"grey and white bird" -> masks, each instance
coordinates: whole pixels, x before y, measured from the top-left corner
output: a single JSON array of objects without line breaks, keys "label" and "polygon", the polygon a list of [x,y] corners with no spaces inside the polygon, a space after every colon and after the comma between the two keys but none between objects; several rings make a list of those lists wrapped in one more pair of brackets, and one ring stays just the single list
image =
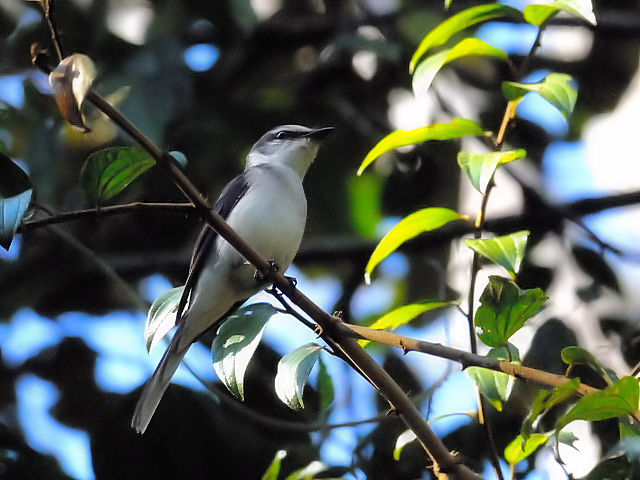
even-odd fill
[{"label": "grey and white bird", "polygon": [[[242,238],[266,259],[272,260],[282,272],[288,268],[297,252],[305,229],[307,204],[302,182],[306,173],[316,156],[320,142],[332,131],[332,127],[313,129],[297,125],[283,125],[268,131],[253,146],[247,157],[245,171],[227,184],[213,207]],[[140,433],[144,433],[157,407],[175,372],[189,348],[205,331],[218,327],[230,313],[265,286],[255,274],[255,268],[209,226],[205,226],[196,242],[185,289],[178,311],[180,312],[189,299],[187,310],[180,317],[178,328],[158,366],[144,388],[133,415],[131,426]]]}]

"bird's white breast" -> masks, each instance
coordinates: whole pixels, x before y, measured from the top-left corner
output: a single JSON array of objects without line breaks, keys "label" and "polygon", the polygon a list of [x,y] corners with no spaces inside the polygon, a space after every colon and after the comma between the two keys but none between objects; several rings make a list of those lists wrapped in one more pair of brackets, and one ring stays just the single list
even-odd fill
[{"label": "bird's white breast", "polygon": [[[245,194],[233,209],[227,220],[231,227],[266,259],[274,260],[282,271],[286,270],[291,263],[298,249],[304,232],[306,220],[306,201],[300,176],[289,167],[278,165],[265,165],[251,168],[246,171],[250,186]],[[229,251],[232,247],[220,237],[218,241],[219,254],[218,258],[234,258],[237,263],[244,261],[238,253]],[[246,271],[242,276],[253,275],[254,268],[241,269]]]}]

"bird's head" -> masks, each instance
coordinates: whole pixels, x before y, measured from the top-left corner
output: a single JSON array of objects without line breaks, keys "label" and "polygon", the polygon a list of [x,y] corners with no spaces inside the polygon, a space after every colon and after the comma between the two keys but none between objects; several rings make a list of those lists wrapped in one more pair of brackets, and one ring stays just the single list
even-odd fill
[{"label": "bird's head", "polygon": [[247,168],[260,164],[287,165],[293,169],[303,178],[307,170],[315,158],[320,142],[335,128],[329,127],[314,129],[298,125],[283,125],[274,128],[267,132],[254,144],[247,158]]}]

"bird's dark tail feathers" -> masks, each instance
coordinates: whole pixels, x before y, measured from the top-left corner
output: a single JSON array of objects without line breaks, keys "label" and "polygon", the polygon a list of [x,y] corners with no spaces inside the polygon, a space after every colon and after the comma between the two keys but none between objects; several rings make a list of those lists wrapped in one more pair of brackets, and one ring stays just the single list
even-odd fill
[{"label": "bird's dark tail feathers", "polygon": [[151,377],[147,382],[137,403],[131,422],[131,427],[135,429],[140,435],[144,433],[158,405],[174,374],[188,350],[191,344],[189,341],[186,345],[181,345],[182,329],[181,327],[174,336],[168,348],[155,371]]}]

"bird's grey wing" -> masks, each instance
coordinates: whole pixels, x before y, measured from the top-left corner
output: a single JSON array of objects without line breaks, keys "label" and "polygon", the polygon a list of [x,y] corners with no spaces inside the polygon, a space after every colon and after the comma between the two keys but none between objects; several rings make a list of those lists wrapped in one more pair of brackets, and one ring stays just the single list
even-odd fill
[{"label": "bird's grey wing", "polygon": [[[176,315],[176,324],[178,324],[181,318],[189,297],[197,281],[200,272],[208,257],[217,238],[218,234],[210,225],[206,224],[201,231],[195,244],[190,263],[189,271],[184,290],[179,303]],[[245,194],[249,187],[248,179],[244,174],[240,174],[230,181],[225,187],[216,202],[213,208],[225,221],[235,206]]]}]

